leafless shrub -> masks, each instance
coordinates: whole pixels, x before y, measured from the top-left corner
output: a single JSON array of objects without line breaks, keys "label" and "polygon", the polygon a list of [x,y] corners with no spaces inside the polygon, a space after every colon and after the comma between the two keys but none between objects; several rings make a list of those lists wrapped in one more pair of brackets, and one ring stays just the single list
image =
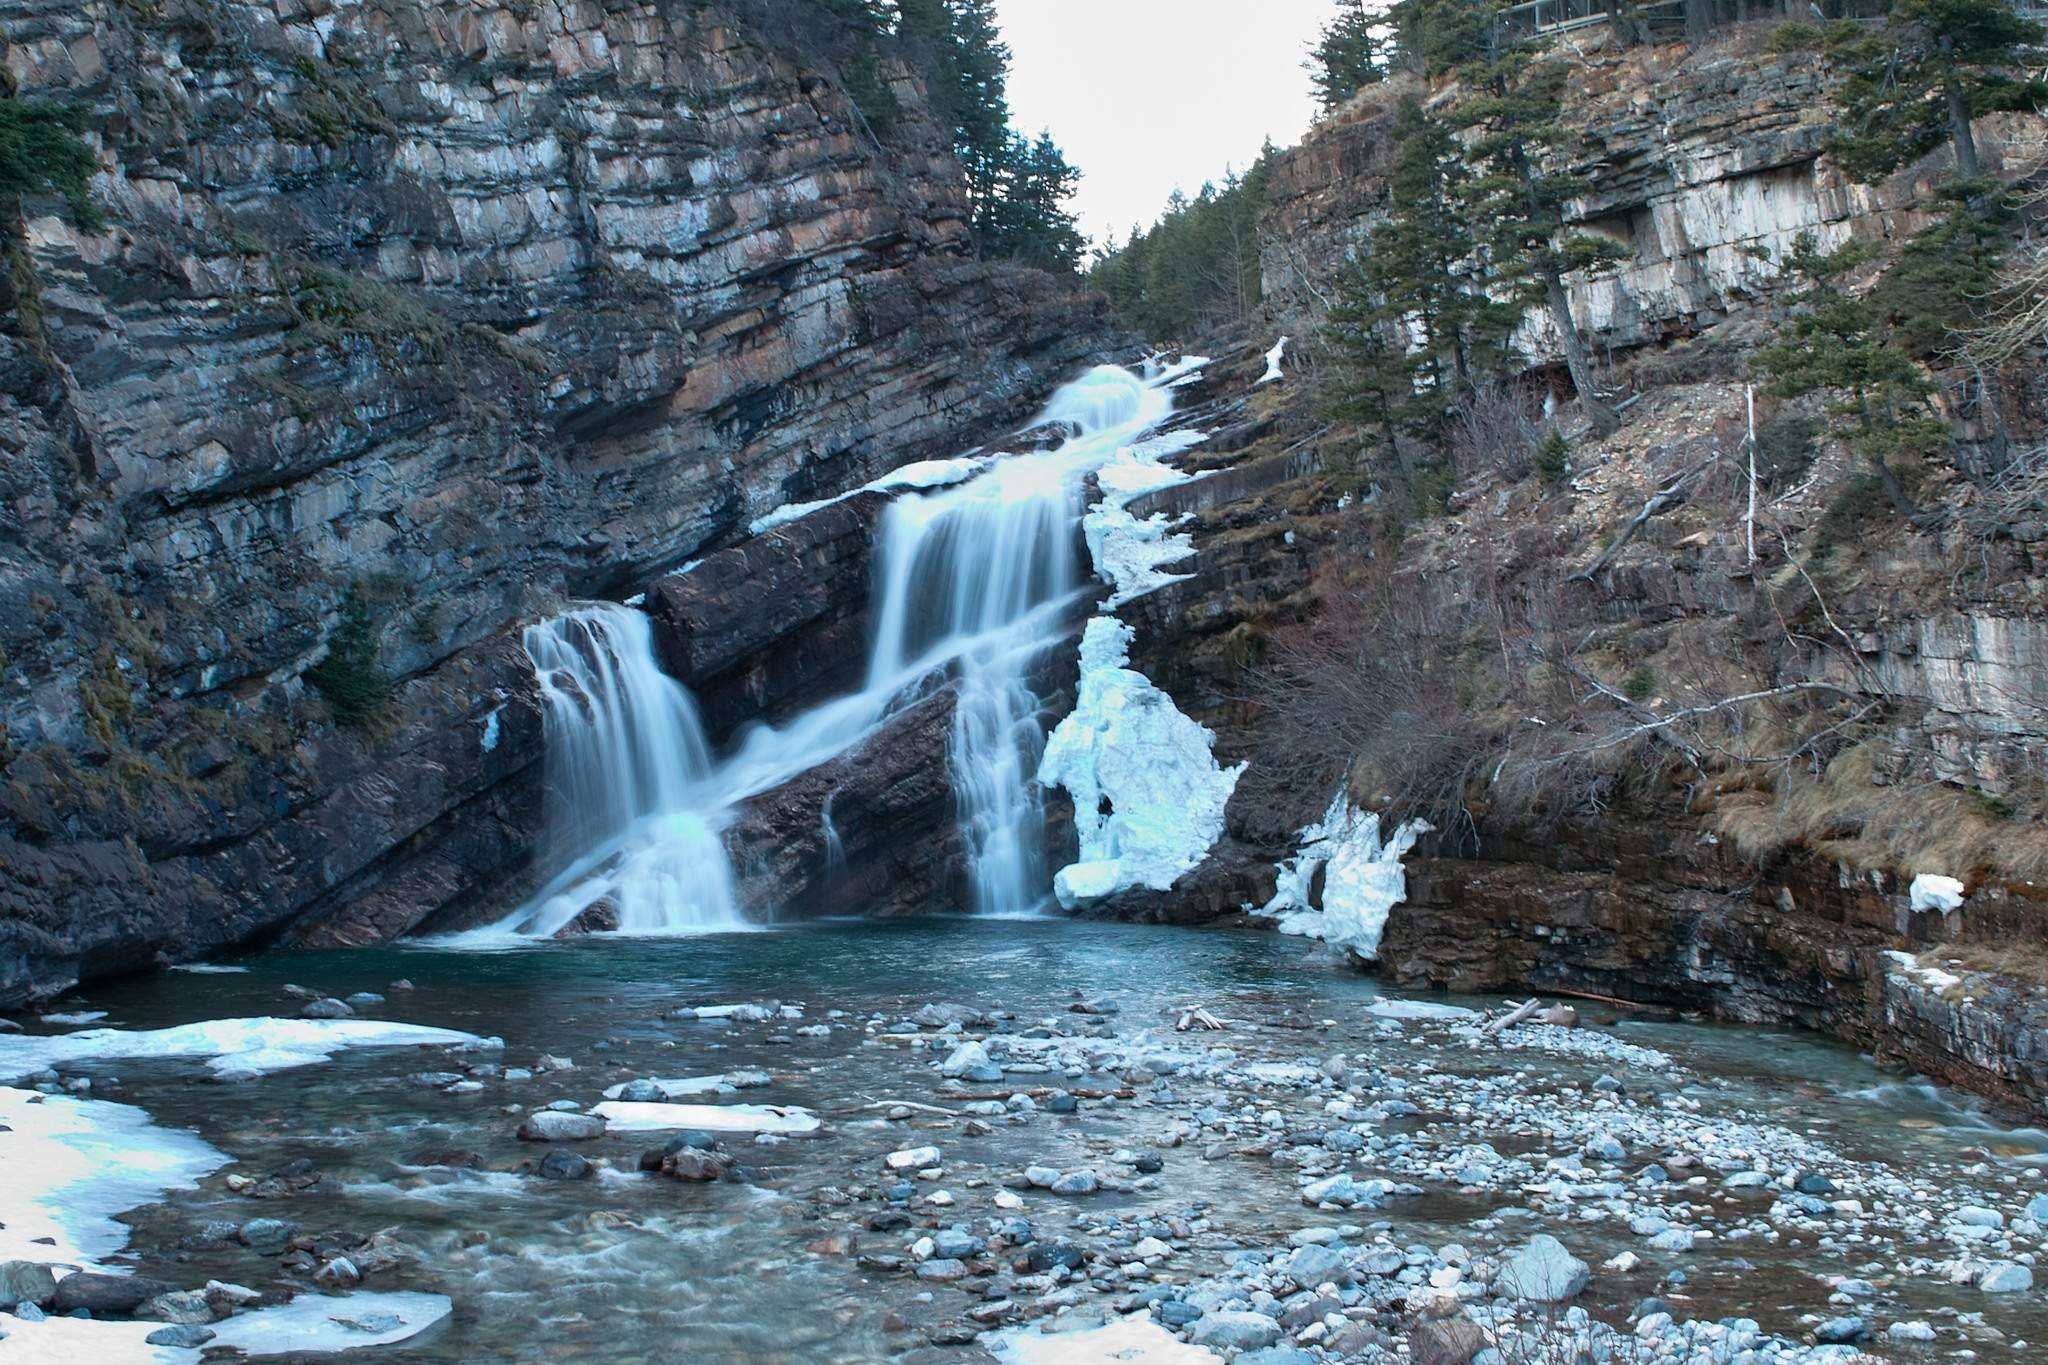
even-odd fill
[{"label": "leafless shrub", "polygon": [[1326,584],[1314,622],[1276,633],[1265,666],[1252,674],[1254,700],[1267,711],[1264,775],[1307,782],[1311,801],[1351,784],[1355,777],[1369,799],[1386,798],[1400,811],[1428,819],[1454,843],[1469,842],[1477,831],[1465,797],[1490,750],[1484,730],[1471,720],[1478,697],[1469,685],[1475,675],[1461,663],[1472,628],[1481,623],[1474,601],[1460,598],[1441,580],[1397,587],[1383,580],[1364,586]]},{"label": "leafless shrub", "polygon": [[1529,384],[1491,377],[1477,385],[1451,409],[1448,440],[1454,468],[1462,480],[1493,472],[1511,481],[1527,476],[1533,455],[1553,426],[1544,416],[1541,390]]}]

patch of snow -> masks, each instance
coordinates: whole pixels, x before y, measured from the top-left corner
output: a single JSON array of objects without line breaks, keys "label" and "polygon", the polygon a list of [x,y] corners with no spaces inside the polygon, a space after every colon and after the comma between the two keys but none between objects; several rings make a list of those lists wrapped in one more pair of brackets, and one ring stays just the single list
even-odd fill
[{"label": "patch of snow", "polygon": [[1185,559],[1193,553],[1192,536],[1171,530],[1177,521],[1160,512],[1140,520],[1127,510],[1128,504],[1146,493],[1189,481],[1193,477],[1160,462],[1200,443],[1207,434],[1191,430],[1166,434],[1122,449],[1095,473],[1102,497],[1083,519],[1084,534],[1097,575],[1115,590],[1105,605],[1110,610],[1163,585],[1185,579],[1189,575],[1166,573],[1162,567]]},{"label": "patch of snow", "polygon": [[34,1322],[10,1316],[0,1320],[0,1358],[26,1365],[177,1365],[201,1359],[199,1350],[149,1345],[144,1338],[167,1325],[157,1321],[113,1321],[50,1316]]},{"label": "patch of snow", "polygon": [[1944,991],[1962,984],[1962,977],[1937,968],[1921,964],[1910,954],[1900,951],[1888,951],[1883,955],[1898,969],[1899,974],[1915,981],[1936,992]]},{"label": "patch of snow", "polygon": [[1911,910],[1915,912],[1933,911],[1948,914],[1960,908],[1965,892],[1964,884],[1956,878],[1934,874],[1921,873],[1915,877],[1909,888]]},{"label": "patch of snow", "polygon": [[0,1179],[0,1261],[15,1259],[86,1266],[122,1248],[130,1232],[112,1216],[160,1198],[168,1191],[194,1188],[198,1179],[228,1163],[229,1158],[191,1133],[157,1127],[145,1111],[130,1105],[0,1087],[0,1170],[23,1178]]},{"label": "patch of snow", "polygon": [[607,1101],[594,1106],[589,1112],[604,1119],[611,1132],[629,1132],[692,1129],[714,1132],[773,1133],[787,1135],[815,1133],[822,1125],[811,1111],[798,1107],[759,1105],[704,1105]]},{"label": "patch of snow", "polygon": [[1469,1019],[1478,1017],[1474,1010],[1440,1003],[1413,1000],[1380,998],[1367,1007],[1367,1013],[1380,1018],[1403,1020],[1418,1020]]},{"label": "patch of snow", "polygon": [[[1276,919],[1282,933],[1314,937],[1367,958],[1375,958],[1388,914],[1405,896],[1405,874],[1400,862],[1419,836],[1431,828],[1425,821],[1406,821],[1383,843],[1378,814],[1356,808],[1341,791],[1320,823],[1302,829],[1299,853],[1280,868],[1276,895],[1256,913]],[[1327,867],[1320,909],[1309,905],[1309,891],[1317,871]]]},{"label": "patch of snow", "polygon": [[1014,1328],[985,1339],[995,1358],[1004,1365],[1129,1365],[1221,1365],[1222,1358],[1206,1348],[1183,1342],[1147,1314],[1138,1312],[1111,1323],[1076,1331],[1044,1332],[1035,1327]]},{"label": "patch of snow", "polygon": [[859,487],[829,498],[782,506],[751,523],[749,533],[758,536],[821,509],[846,500],[863,492],[891,493],[909,490],[926,490],[963,482],[986,468],[992,461],[992,456],[966,456],[954,458],[920,461],[905,465]]},{"label": "patch of snow", "polygon": [[1099,616],[1088,621],[1080,650],[1081,673],[1077,705],[1050,735],[1037,775],[1041,785],[1066,788],[1074,802],[1081,859],[1055,876],[1055,894],[1069,909],[1117,890],[1140,886],[1163,890],[1201,861],[1223,830],[1224,808],[1244,767],[1219,768],[1212,753],[1212,732],[1181,714],[1167,695],[1142,674],[1127,667],[1131,630],[1115,617]]},{"label": "patch of snow", "polygon": [[1283,335],[1266,355],[1267,370],[1256,383],[1260,385],[1279,381],[1285,378],[1281,363],[1290,339]]},{"label": "patch of snow", "polygon": [[194,974],[248,974],[251,969],[245,966],[207,963],[175,964],[169,970]]},{"label": "patch of snow", "polygon": [[147,1031],[96,1029],[54,1036],[0,1036],[0,1080],[17,1079],[40,1070],[111,1058],[206,1058],[209,1068],[223,1077],[240,1078],[324,1062],[341,1050],[354,1047],[424,1046],[484,1043],[475,1035],[453,1030],[385,1021],[259,1017],[206,1021]]},{"label": "patch of snow", "polygon": [[206,1348],[232,1347],[252,1356],[335,1352],[405,1341],[446,1320],[452,1314],[452,1301],[443,1295],[416,1292],[383,1292],[331,1296],[306,1293],[288,1303],[237,1315],[211,1325],[217,1336]]}]

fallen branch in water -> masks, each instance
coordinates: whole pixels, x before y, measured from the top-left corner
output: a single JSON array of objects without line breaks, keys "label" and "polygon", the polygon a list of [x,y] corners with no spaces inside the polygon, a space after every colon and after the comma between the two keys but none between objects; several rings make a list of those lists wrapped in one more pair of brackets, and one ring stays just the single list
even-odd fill
[{"label": "fallen branch in water", "polygon": [[1185,1032],[1195,1029],[1210,1031],[1223,1031],[1229,1026],[1203,1007],[1192,1007],[1181,1014],[1175,1026],[1177,1031]]},{"label": "fallen branch in water", "polygon": [[[1014,1095],[1021,1094],[1035,1100],[1044,1099],[1061,1091],[1056,1087],[1042,1086],[1023,1090],[1012,1090],[997,1094],[964,1094],[956,1097],[965,1102],[1006,1101]],[[1118,1090],[1080,1089],[1067,1090],[1063,1091],[1077,1099],[1099,1100],[1104,1099],[1133,1099],[1136,1093],[1131,1087]]]},{"label": "fallen branch in water", "polygon": [[1526,1020],[1537,1012],[1540,1002],[1536,997],[1532,997],[1527,1001],[1517,1005],[1507,1014],[1487,1021],[1480,1029],[1481,1037],[1491,1037],[1506,1029]]}]

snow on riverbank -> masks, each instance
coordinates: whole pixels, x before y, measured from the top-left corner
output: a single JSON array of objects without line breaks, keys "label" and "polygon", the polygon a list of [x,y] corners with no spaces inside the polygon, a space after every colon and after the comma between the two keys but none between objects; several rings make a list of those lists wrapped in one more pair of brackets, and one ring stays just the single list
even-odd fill
[{"label": "snow on riverbank", "polygon": [[16,1177],[0,1179],[0,1262],[15,1259],[89,1267],[126,1244],[129,1230],[112,1216],[158,1199],[168,1191],[194,1188],[198,1179],[227,1164],[230,1158],[190,1133],[157,1127],[145,1111],[130,1105],[0,1087],[0,1170]]},{"label": "snow on riverbank", "polygon": [[1162,891],[1201,860],[1222,832],[1225,806],[1244,767],[1220,768],[1211,752],[1212,732],[1181,714],[1170,699],[1142,674],[1127,668],[1131,630],[1115,617],[1099,616],[1088,621],[1081,647],[1081,675],[1077,705],[1049,737],[1037,776],[1042,785],[1067,789],[1074,803],[1081,860],[1057,873],[1054,894],[1067,909],[1139,885]]},{"label": "snow on riverbank", "polygon": [[[1375,958],[1389,913],[1405,897],[1405,873],[1400,862],[1419,836],[1432,828],[1421,820],[1404,823],[1383,843],[1379,815],[1356,808],[1341,791],[1320,823],[1303,828],[1299,853],[1281,868],[1275,896],[1257,913],[1277,920],[1280,932],[1317,938],[1368,959]],[[1318,869],[1327,868],[1320,907],[1310,906],[1310,890]]]},{"label": "snow on riverbank", "polygon": [[205,1058],[210,1069],[223,1078],[240,1079],[323,1062],[347,1048],[451,1045],[490,1046],[490,1041],[459,1031],[387,1021],[260,1017],[206,1021],[154,1030],[94,1029],[54,1036],[0,1036],[0,1081],[16,1080],[44,1069],[112,1058]]}]

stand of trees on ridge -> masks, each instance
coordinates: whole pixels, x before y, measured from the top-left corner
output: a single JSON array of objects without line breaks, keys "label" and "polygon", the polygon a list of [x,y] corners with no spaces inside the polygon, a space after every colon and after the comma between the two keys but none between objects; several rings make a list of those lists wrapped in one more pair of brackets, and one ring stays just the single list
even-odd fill
[{"label": "stand of trees on ridge", "polygon": [[[1444,491],[1466,406],[1510,383],[1522,366],[1509,341],[1533,317],[1557,348],[1593,432],[1613,431],[1618,418],[1570,309],[1564,280],[1613,268],[1623,252],[1607,238],[1575,230],[1566,212],[1587,186],[1570,168],[1590,161],[1565,113],[1570,65],[1543,37],[1502,24],[1507,7],[1492,0],[1400,0],[1381,9],[1346,0],[1310,53],[1309,77],[1327,114],[1383,82],[1390,152],[1387,215],[1342,274],[1316,342],[1323,402],[1333,415],[1375,430],[1395,479]],[[1749,363],[1762,389],[1779,399],[1817,398],[1842,420],[1874,495],[1907,517],[1924,517],[1918,487],[1942,460],[1982,481],[2008,457],[2001,368],[2021,353],[1973,344],[2013,280],[2029,203],[1982,173],[1971,120],[1993,111],[2042,109],[2045,88],[2033,77],[2043,30],[2000,0],[1905,0],[1850,19],[1778,23],[1771,44],[1814,52],[1825,65],[1838,115],[1828,153],[1851,178],[1874,183],[1940,150],[1935,223],[1879,259],[1862,243],[1825,253],[1808,240],[1771,262],[1784,282],[1775,337]],[[1271,151],[1249,175],[1190,200],[1177,195],[1160,222],[1104,253],[1091,272],[1127,320],[1163,341],[1247,317],[1257,300],[1257,226]],[[1978,427],[1991,433],[1965,456],[1933,400],[1942,373],[1967,375]],[[1540,422],[1529,424],[1521,467],[1559,478],[1570,459]],[[1697,0],[1675,10],[1689,30],[1778,8]],[[1639,42],[1641,6],[1614,7],[1619,41]]]},{"label": "stand of trees on ridge", "polygon": [[893,54],[910,63],[923,77],[936,113],[951,126],[955,152],[967,176],[974,230],[984,254],[1060,271],[1078,269],[1086,244],[1067,206],[1081,177],[1048,132],[1030,140],[1012,128],[1006,90],[1011,53],[1001,38],[994,0],[800,0],[805,7],[823,13],[810,16],[813,40],[819,27],[834,28],[829,47],[843,86],[878,139],[886,140],[901,113],[884,71],[884,57]]}]

